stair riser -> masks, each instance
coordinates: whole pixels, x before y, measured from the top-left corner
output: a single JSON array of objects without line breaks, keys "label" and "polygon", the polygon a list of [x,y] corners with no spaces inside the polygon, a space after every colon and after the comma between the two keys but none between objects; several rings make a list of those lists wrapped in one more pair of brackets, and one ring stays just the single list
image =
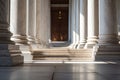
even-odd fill
[{"label": "stair riser", "polygon": [[88,60],[92,60],[92,50],[90,49],[79,49],[81,50],[73,49],[41,49],[43,50],[40,50],[36,51],[38,50],[33,51],[33,55],[32,53],[33,57],[33,60],[45,60],[50,61],[48,60],[57,61],[55,60],[59,61],[64,60],[62,61],[67,60],[67,61],[71,60],[69,61],[74,60],[80,60],[84,61]]},{"label": "stair riser", "polygon": [[68,53],[90,53],[92,51],[34,51],[34,53],[63,53],[61,52]]},{"label": "stair riser", "polygon": [[91,55],[72,55],[74,56],[70,55],[68,56],[62,55],[48,55],[36,56],[34,54],[34,57],[91,57]]},{"label": "stair riser", "polygon": [[46,60],[51,61],[51,60],[56,61],[60,60],[58,61],[63,60],[83,60],[81,61],[93,60],[93,58],[91,57],[33,57],[33,60]]}]

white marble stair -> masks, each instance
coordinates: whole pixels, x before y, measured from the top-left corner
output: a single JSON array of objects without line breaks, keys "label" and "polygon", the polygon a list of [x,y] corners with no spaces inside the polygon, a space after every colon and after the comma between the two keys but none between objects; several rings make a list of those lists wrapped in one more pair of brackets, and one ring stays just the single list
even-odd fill
[{"label": "white marble stair", "polygon": [[35,60],[38,61],[36,60],[41,61],[39,60],[48,61],[89,61],[93,60],[92,55],[92,49],[74,49],[60,48],[54,48],[50,49],[47,49],[33,50],[32,54],[33,56],[33,60]]}]

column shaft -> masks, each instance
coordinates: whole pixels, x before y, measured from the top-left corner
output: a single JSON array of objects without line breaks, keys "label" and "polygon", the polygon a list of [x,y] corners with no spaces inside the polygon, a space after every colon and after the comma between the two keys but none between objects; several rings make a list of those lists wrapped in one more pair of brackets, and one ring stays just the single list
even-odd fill
[{"label": "column shaft", "polygon": [[75,43],[75,0],[72,0],[71,10],[72,8],[71,13],[71,44],[73,44],[69,47],[73,48]]},{"label": "column shaft", "polygon": [[75,13],[76,11],[75,16],[75,32],[76,38],[75,42],[76,46],[75,48],[79,47],[78,46],[79,40],[80,39],[79,36],[80,38],[79,31],[80,33],[79,28],[79,23],[80,25],[79,20],[80,22],[79,18],[79,14],[80,8],[79,10],[80,6],[79,8],[80,4],[80,0],[75,0],[76,2],[75,6],[76,4],[75,9],[76,10]]},{"label": "column shaft", "polygon": [[28,42],[29,44],[34,43],[35,43],[36,29],[36,0],[27,0],[27,32]]},{"label": "column shaft", "polygon": [[36,16],[37,23],[36,21],[37,25],[36,24],[37,28],[36,27],[37,31],[36,30],[37,34],[36,32],[37,40],[38,44],[40,44],[40,48],[47,47],[49,46],[50,32],[50,0],[37,0],[37,18]]},{"label": "column shaft", "polygon": [[79,18],[80,26],[79,24],[80,33],[80,37],[79,44],[78,48],[83,48],[87,41],[87,0],[80,0],[80,9],[79,16],[80,14]]},{"label": "column shaft", "polygon": [[10,4],[11,2],[10,11],[11,9],[10,14],[10,18],[11,16],[10,21],[10,25],[11,25],[10,29],[13,34],[12,39],[12,40],[16,42],[16,44],[27,44],[26,29],[26,0],[11,0]]},{"label": "column shaft", "polygon": [[98,37],[98,0],[88,0],[87,4],[88,2],[88,37],[87,42],[85,48],[91,48],[95,45],[96,45]]},{"label": "column shaft", "polygon": [[78,44],[79,40],[79,18],[78,20],[79,16],[78,18],[79,14],[79,0],[72,0],[72,5],[71,10],[72,8],[71,12],[72,10],[71,14],[72,18],[71,19],[71,43],[70,47],[72,48],[76,48]]}]

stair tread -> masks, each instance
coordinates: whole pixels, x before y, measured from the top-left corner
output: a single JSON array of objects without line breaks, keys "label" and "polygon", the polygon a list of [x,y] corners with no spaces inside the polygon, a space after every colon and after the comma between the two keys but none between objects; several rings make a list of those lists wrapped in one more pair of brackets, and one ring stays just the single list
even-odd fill
[{"label": "stair tread", "polygon": [[53,49],[49,48],[51,49],[37,49],[33,50],[33,52],[37,51],[35,52],[40,51],[92,51],[92,49],[64,49],[60,48],[56,49],[57,48]]},{"label": "stair tread", "polygon": [[92,49],[75,49],[61,48],[50,48],[52,49],[47,49],[33,50],[32,56],[33,54],[33,60],[55,60],[53,61],[58,60],[91,60],[92,58]]}]

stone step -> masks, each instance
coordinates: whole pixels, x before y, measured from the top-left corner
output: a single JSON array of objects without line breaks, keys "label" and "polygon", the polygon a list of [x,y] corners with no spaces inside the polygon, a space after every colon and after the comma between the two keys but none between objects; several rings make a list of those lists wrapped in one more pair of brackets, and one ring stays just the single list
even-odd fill
[{"label": "stone step", "polygon": [[98,61],[120,61],[120,51],[116,52],[118,51],[105,51],[103,52],[101,51],[96,53],[98,54],[95,56],[95,60]]},{"label": "stone step", "polygon": [[62,48],[57,48],[55,49],[47,49],[33,50],[32,54],[33,56],[33,60],[55,60],[53,61],[58,60],[92,60],[92,49],[68,49],[64,48],[66,49]]},{"label": "stone step", "polygon": [[99,54],[96,56],[95,55],[95,60],[98,61],[120,61],[120,54],[101,54],[103,55]]},{"label": "stone step", "polygon": [[37,49],[32,51],[35,53],[40,53],[41,52],[46,53],[44,52],[48,53],[47,52],[51,53],[55,53],[55,52],[59,53],[62,52],[66,53],[70,52],[68,53],[73,52],[78,52],[76,53],[83,52],[91,52],[93,50],[91,49],[41,49],[37,50]]},{"label": "stone step", "polygon": [[120,45],[102,45],[97,47],[96,45],[96,51],[93,53],[96,53],[95,58],[96,61],[120,61]]},{"label": "stone step", "polygon": [[104,55],[104,54],[111,55],[120,55],[120,51],[118,52],[114,52],[110,51],[112,52],[97,52],[97,54]]},{"label": "stone step", "polygon": [[47,59],[52,60],[74,60],[87,59],[92,59],[89,57],[90,58],[78,57],[35,57],[37,58],[33,58],[33,60],[49,60]]},{"label": "stone step", "polygon": [[62,54],[54,54],[56,55],[52,54],[49,54],[45,55],[34,55],[34,57],[91,57],[93,55],[89,54],[88,55],[86,54],[79,54],[75,55],[67,54],[69,55],[65,54],[61,55]]},{"label": "stone step", "polygon": [[79,52],[71,53],[70,53],[68,52],[69,53],[65,52],[67,53],[61,52],[62,53],[58,52],[60,53],[54,52],[56,53],[52,52],[54,53],[49,52],[51,53],[47,52],[47,53],[42,52],[44,53],[39,52],[41,53],[34,53],[31,55],[38,56],[77,56],[81,55],[86,56],[86,55],[91,56],[92,53],[91,52],[87,53],[83,52],[79,53],[81,52],[77,53]]},{"label": "stone step", "polygon": [[87,56],[85,55],[90,56],[91,56],[92,52],[92,50],[90,49],[83,49],[85,50],[81,49],[80,50],[76,49],[40,49],[42,50],[37,50],[36,52],[36,50],[32,52],[32,55],[37,56],[80,56],[78,55]]},{"label": "stone step", "polygon": [[70,61],[73,60],[71,61],[76,60],[80,60],[78,61],[82,60],[86,60],[85,61],[89,60],[93,60],[93,58],[91,57],[33,57],[33,60],[42,60],[47,61],[45,60],[56,61],[61,61],[62,59],[62,61],[66,60]]},{"label": "stone step", "polygon": [[54,62],[63,61],[61,62],[66,61],[93,61],[93,59],[91,58],[75,58],[77,57],[65,58],[66,57],[53,58],[54,57],[50,58],[46,57],[47,58],[37,58],[33,59],[33,62]]}]

